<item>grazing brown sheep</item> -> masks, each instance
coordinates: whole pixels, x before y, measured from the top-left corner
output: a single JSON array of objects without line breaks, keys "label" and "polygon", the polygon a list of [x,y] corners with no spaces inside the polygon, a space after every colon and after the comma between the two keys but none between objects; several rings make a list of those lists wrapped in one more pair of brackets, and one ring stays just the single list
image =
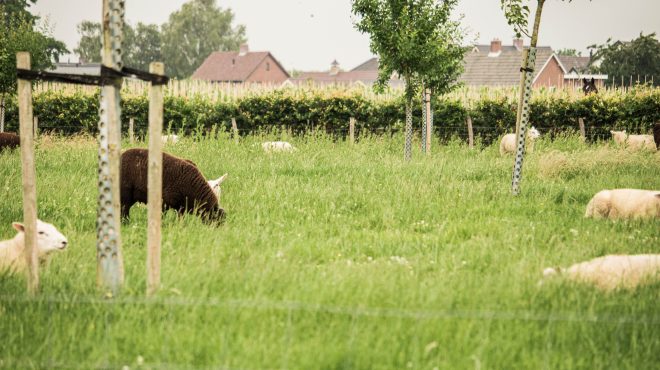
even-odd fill
[{"label": "grazing brown sheep", "polygon": [[[196,166],[187,160],[163,153],[163,175],[162,180],[163,184],[162,195],[164,209],[175,209],[179,214],[188,213],[197,213],[206,221],[213,222],[221,221],[225,216],[225,212],[220,206],[216,195]],[[121,203],[121,214],[124,219],[128,219],[130,209],[135,202],[147,203],[148,153],[147,149],[134,148],[125,151],[121,157],[120,183]]]},{"label": "grazing brown sheep", "polygon": [[4,150],[5,149],[12,149],[16,148],[20,146],[20,139],[18,135],[11,133],[3,132],[1,133],[0,134],[0,151]]}]

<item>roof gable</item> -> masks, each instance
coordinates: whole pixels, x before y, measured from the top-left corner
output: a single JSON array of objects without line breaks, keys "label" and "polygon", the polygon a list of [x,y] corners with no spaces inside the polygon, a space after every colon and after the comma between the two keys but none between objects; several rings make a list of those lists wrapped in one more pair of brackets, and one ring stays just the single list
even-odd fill
[{"label": "roof gable", "polygon": [[270,57],[281,70],[288,76],[288,74],[278,61],[268,52],[249,52],[242,54],[238,52],[232,51],[230,52],[213,52],[192,75],[193,78],[216,81],[242,82],[247,80],[267,57]]}]

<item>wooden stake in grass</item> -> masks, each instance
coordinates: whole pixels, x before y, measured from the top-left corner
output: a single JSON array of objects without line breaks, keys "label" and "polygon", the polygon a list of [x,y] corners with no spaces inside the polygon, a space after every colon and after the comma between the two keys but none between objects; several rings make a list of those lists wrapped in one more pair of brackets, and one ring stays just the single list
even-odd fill
[{"label": "wooden stake in grass", "polygon": [[[23,221],[25,229],[24,235],[25,245],[25,256],[28,268],[27,275],[27,289],[30,294],[36,294],[39,287],[39,281],[36,226],[37,222],[36,189],[36,175],[34,159],[34,141],[32,95],[31,81],[18,79],[17,84],[19,107],[20,141],[23,196]],[[30,53],[20,51],[17,55],[17,68],[29,70],[31,68]]]},{"label": "wooden stake in grass", "polygon": [[[149,139],[148,180],[148,204],[147,267],[147,296],[153,295],[160,287],[161,229],[162,201],[162,142],[161,138],[163,123],[163,87],[152,83],[149,96],[149,130],[148,135]],[[164,75],[164,63],[150,63],[150,74]]]},{"label": "wooden stake in grass", "polygon": [[37,116],[34,116],[33,119],[33,133],[35,140],[38,136],[38,130],[39,120]]},{"label": "wooden stake in grass", "polygon": [[424,102],[426,108],[425,123],[425,127],[426,133],[425,137],[426,141],[425,145],[426,151],[425,151],[427,155],[430,155],[431,151],[432,122],[431,121],[432,114],[431,109],[431,89],[425,89],[424,94],[425,97]]},{"label": "wooden stake in grass", "polygon": [[132,116],[129,120],[129,140],[131,144],[134,143],[134,119]]},{"label": "wooden stake in grass", "polygon": [[578,118],[579,127],[581,139],[584,143],[586,141],[586,137],[585,126],[583,118],[579,117],[581,118]]},{"label": "wooden stake in grass", "polygon": [[468,116],[467,119],[468,140],[468,144],[470,149],[473,149],[474,147],[474,136],[473,131],[472,120],[470,116]]},{"label": "wooden stake in grass", "polygon": [[231,121],[233,137],[235,142],[238,143],[239,139],[239,131],[238,131],[236,119],[232,117]]},{"label": "wooden stake in grass", "polygon": [[351,117],[349,120],[349,140],[350,144],[354,144],[355,140],[355,118]]}]

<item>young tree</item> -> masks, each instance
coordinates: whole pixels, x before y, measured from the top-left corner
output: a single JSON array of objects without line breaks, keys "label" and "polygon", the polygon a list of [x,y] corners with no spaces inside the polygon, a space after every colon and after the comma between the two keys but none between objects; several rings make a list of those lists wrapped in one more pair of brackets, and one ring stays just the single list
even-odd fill
[{"label": "young tree", "polygon": [[217,51],[238,50],[239,46],[246,41],[244,25],[232,26],[234,15],[230,9],[225,10],[217,6],[215,0],[192,0],[182,5],[181,9],[172,13],[167,23],[162,26],[162,38],[163,44],[162,53],[165,61],[168,75],[181,78],[190,76],[212,52]]},{"label": "young tree", "polygon": [[[639,37],[629,42],[625,42],[617,41],[612,44],[609,38],[606,43],[602,45],[593,45],[588,47],[592,50],[596,50],[593,56],[593,60],[600,60],[601,64],[597,69],[599,73],[608,74],[609,78],[606,84],[610,85],[616,82],[617,77],[621,78],[623,75],[623,83],[626,85],[636,81],[637,76],[655,76],[652,80],[655,86],[660,85],[660,43],[656,37],[655,32],[644,36],[641,32]],[[633,77],[632,82],[629,76]]]},{"label": "young tree", "polygon": [[463,50],[460,46],[463,37],[458,23],[449,18],[458,0],[447,0],[439,3],[435,0],[352,0],[352,12],[360,19],[354,24],[359,31],[370,35],[370,50],[379,56],[379,75],[375,87],[378,91],[384,89],[393,73],[397,73],[405,81],[406,121],[406,140],[404,154],[406,160],[410,159],[412,128],[412,100],[424,84],[433,89],[435,93],[441,94],[450,90],[460,73],[462,65]]}]

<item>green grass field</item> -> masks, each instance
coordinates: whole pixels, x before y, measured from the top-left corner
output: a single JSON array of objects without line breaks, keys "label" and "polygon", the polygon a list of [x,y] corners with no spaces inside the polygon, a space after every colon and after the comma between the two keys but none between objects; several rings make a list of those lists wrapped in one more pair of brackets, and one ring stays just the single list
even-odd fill
[{"label": "green grass field", "polygon": [[[634,291],[601,292],[589,287],[555,280],[539,285],[544,266],[563,266],[611,253],[660,253],[660,223],[656,221],[609,222],[582,218],[591,195],[604,188],[660,188],[660,153],[629,153],[606,144],[582,145],[576,137],[540,142],[526,159],[520,197],[509,195],[513,157],[501,158],[495,145],[472,150],[458,141],[435,146],[430,158],[417,151],[409,164],[402,161],[402,137],[364,137],[354,146],[319,135],[290,139],[299,150],[293,153],[265,154],[257,144],[267,136],[244,137],[238,145],[223,135],[217,140],[187,138],[165,151],[193,160],[209,179],[229,172],[221,201],[228,214],[225,224],[214,229],[193,216],[178,217],[170,211],[163,218],[162,288],[155,298],[146,299],[146,207],[133,207],[130,222],[121,226],[127,281],[120,297],[103,300],[96,289],[95,230],[97,188],[96,141],[92,138],[41,138],[36,151],[39,217],[56,225],[69,239],[69,249],[56,255],[42,269],[40,294],[34,299],[26,295],[24,277],[0,275],[0,368],[206,368],[241,369],[590,369],[657,369],[660,362],[660,284],[648,285]],[[22,219],[20,164],[18,152],[0,154],[0,239],[14,236],[10,223]]]}]

